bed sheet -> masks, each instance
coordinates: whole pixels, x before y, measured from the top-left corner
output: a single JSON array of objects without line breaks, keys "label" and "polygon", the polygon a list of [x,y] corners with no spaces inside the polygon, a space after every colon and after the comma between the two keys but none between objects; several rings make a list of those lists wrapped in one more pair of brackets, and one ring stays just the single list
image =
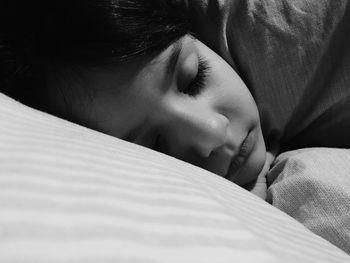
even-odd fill
[{"label": "bed sheet", "polygon": [[220,177],[207,171],[146,148],[117,139],[74,124],[24,106],[0,94],[0,262],[12,263],[25,262],[65,263],[116,262],[129,263],[148,262],[156,263],[235,262],[308,263],[349,262],[350,258],[346,253],[310,231],[297,221],[245,190]]}]

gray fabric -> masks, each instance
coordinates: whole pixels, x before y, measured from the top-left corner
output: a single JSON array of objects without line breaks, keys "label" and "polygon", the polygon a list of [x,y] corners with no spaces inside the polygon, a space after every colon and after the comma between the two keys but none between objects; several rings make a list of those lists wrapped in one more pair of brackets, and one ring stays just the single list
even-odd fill
[{"label": "gray fabric", "polygon": [[350,13],[349,0],[195,0],[196,23],[201,39],[234,66],[254,96],[260,111],[263,131],[269,147],[272,143],[279,143],[289,149],[318,146],[335,147],[350,147],[350,87]]},{"label": "gray fabric", "polygon": [[[195,0],[190,2],[194,9],[194,22],[199,34],[199,38],[220,55],[235,68],[252,93],[257,103],[260,113],[264,135],[268,148],[280,143],[284,149],[293,149],[316,146],[339,147],[350,147],[350,0]],[[268,191],[271,203],[300,221],[313,231],[350,253],[350,154],[348,150],[327,149],[319,150],[298,151],[281,155],[271,173],[271,177],[281,174]]]},{"label": "gray fabric", "polygon": [[275,163],[268,176],[269,181],[274,181],[268,189],[268,200],[272,205],[285,212],[303,224],[312,231],[350,254],[350,150],[342,149],[319,148],[306,149],[288,152],[281,155],[277,158]]}]

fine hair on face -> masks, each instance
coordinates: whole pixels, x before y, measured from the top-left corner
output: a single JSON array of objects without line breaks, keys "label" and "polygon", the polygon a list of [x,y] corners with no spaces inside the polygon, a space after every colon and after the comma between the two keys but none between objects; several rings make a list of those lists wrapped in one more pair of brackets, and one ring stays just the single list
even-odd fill
[{"label": "fine hair on face", "polygon": [[54,0],[50,1],[40,0],[5,0],[0,4],[0,91],[33,107],[45,110],[45,102],[40,99],[45,92],[48,77],[68,83],[83,69],[89,67],[108,67],[122,64],[139,57],[156,55],[178,39],[190,32],[190,23],[187,9],[178,1],[150,0],[145,1],[133,0]]}]

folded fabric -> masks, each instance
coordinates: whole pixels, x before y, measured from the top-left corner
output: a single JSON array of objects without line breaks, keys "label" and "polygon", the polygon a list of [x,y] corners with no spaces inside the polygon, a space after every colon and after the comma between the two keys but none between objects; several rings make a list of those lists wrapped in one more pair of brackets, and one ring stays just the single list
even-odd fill
[{"label": "folded fabric", "polygon": [[283,153],[279,156],[269,174],[270,180],[276,178],[268,190],[268,200],[272,205],[285,212],[300,222],[313,232],[319,235],[350,254],[350,150],[346,149],[318,148],[310,148]]}]

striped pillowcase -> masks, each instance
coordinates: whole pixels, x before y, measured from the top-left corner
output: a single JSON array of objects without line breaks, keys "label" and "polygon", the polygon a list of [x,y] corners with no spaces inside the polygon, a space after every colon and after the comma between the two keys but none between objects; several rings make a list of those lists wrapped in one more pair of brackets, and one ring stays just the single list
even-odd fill
[{"label": "striped pillowcase", "polygon": [[241,188],[207,171],[154,151],[99,133],[27,107],[0,94],[0,262],[55,262],[83,263],[96,262],[160,262],[164,263],[209,262],[307,262],[350,262],[350,257],[323,239],[313,234],[293,219]]}]

